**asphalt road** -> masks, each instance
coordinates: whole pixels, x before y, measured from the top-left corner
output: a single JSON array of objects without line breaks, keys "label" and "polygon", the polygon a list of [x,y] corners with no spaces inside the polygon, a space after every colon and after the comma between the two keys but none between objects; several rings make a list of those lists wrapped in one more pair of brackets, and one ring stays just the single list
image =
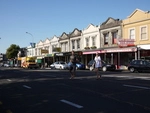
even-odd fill
[{"label": "asphalt road", "polygon": [[70,76],[67,70],[52,70],[48,69],[38,70],[17,69],[5,68],[0,68],[0,113],[150,113],[150,73],[130,73],[126,71],[122,72],[102,72],[102,80],[96,80],[95,73],[87,70],[77,70],[77,75],[74,80],[69,79]]}]

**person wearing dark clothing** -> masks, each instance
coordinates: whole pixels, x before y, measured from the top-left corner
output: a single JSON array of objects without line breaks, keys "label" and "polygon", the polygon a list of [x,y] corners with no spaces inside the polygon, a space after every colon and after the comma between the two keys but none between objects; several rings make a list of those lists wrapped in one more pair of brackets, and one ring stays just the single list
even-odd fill
[{"label": "person wearing dark clothing", "polygon": [[71,65],[69,71],[71,75],[71,78],[69,79],[73,79],[75,77],[76,73],[76,63],[78,60],[76,56],[74,55],[74,51],[72,51],[72,55],[70,57],[70,61]]}]

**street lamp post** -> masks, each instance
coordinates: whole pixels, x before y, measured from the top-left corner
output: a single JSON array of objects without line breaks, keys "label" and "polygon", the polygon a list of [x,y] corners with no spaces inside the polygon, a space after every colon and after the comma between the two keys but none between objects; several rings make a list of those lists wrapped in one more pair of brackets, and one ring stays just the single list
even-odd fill
[{"label": "street lamp post", "polygon": [[25,32],[28,34],[32,36],[32,43],[31,41],[32,45],[31,43],[32,51],[32,57],[33,55],[33,49],[34,39],[32,34],[28,32]]}]

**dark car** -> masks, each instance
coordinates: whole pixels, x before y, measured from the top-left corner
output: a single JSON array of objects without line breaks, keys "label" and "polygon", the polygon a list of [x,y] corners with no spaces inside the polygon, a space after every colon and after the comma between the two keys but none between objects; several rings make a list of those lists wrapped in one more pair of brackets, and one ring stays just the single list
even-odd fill
[{"label": "dark car", "polygon": [[85,68],[85,64],[81,63],[82,62],[77,62],[76,65],[76,69],[84,70]]},{"label": "dark car", "polygon": [[[76,65],[76,69],[79,70],[84,70],[85,68],[85,64],[81,63],[82,62],[77,62]],[[66,69],[69,69],[69,62],[66,64],[68,64],[68,68]]]},{"label": "dark car", "polygon": [[133,73],[134,72],[150,72],[150,61],[141,59],[139,60],[133,60],[129,63],[128,68],[129,71]]},{"label": "dark car", "polygon": [[[105,72],[106,71],[115,71],[116,70],[116,66],[113,64],[111,64],[102,60],[102,68],[100,68],[101,70]],[[88,64],[88,66],[91,72],[92,70],[93,72],[93,66],[92,65],[94,64],[95,60],[91,60]]]}]

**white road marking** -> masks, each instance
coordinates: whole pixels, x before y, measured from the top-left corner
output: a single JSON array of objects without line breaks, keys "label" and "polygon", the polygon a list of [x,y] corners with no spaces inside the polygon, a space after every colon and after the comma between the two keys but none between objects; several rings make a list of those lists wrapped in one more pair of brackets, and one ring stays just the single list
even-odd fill
[{"label": "white road marking", "polygon": [[8,79],[6,80],[10,81],[12,80]]},{"label": "white road marking", "polygon": [[122,75],[102,75],[103,78],[103,76],[106,77],[113,77],[125,79],[137,79],[150,80],[150,77],[139,77],[141,76],[137,77],[139,76],[134,76]]},{"label": "white road marking", "polygon": [[136,88],[145,89],[150,89],[149,87],[137,86],[132,85],[128,85],[124,84],[123,86]]},{"label": "white road marking", "polygon": [[30,89],[32,88],[26,85],[23,85],[23,87]]},{"label": "white road marking", "polygon": [[83,108],[83,106],[76,104],[66,100],[62,99],[63,100],[59,100],[62,102],[68,104],[77,108]]}]

